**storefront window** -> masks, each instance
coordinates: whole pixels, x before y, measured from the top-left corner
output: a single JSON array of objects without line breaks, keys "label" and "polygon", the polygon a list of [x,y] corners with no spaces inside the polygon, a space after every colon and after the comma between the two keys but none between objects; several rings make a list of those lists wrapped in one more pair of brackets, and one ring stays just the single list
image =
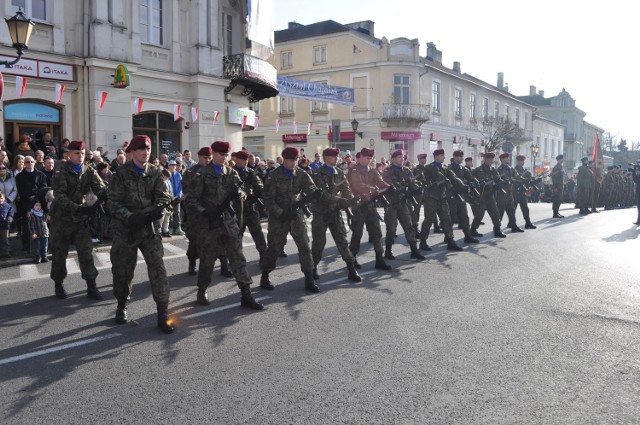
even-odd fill
[{"label": "storefront window", "polygon": [[181,140],[181,120],[175,122],[172,114],[161,112],[145,112],[133,117],[133,135],[145,135],[149,136],[152,142],[152,149],[151,154],[155,157],[162,153],[166,153],[170,158],[174,158],[177,153],[182,151]]}]

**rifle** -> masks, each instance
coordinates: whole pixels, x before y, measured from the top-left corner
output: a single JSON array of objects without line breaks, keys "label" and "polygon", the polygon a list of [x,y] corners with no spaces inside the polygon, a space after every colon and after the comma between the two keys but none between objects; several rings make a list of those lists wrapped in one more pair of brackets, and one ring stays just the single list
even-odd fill
[{"label": "rifle", "polygon": [[235,216],[236,212],[232,205],[232,203],[235,199],[244,194],[246,197],[246,193],[241,189],[245,181],[241,179],[238,183],[233,185],[233,190],[230,191],[220,204],[209,209],[208,207],[205,211],[209,224],[209,230],[213,230],[216,226],[216,222],[226,210],[232,218]]},{"label": "rifle", "polygon": [[292,214],[293,216],[297,215],[298,211],[302,211],[304,215],[308,218],[312,215],[307,204],[313,200],[319,199],[322,194],[322,191],[316,187],[308,193],[303,193],[297,200],[292,203],[291,208]]}]

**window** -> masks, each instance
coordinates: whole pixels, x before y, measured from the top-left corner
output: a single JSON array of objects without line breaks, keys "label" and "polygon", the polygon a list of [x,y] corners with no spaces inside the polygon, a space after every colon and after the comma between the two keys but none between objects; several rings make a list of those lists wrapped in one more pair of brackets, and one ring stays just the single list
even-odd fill
[{"label": "window", "polygon": [[517,108],[515,110],[515,122],[518,127],[520,126],[520,110],[521,109]]},{"label": "window", "polygon": [[294,99],[290,97],[282,96],[280,98],[280,114],[293,114],[294,112]]},{"label": "window", "polygon": [[40,21],[46,21],[49,19],[49,15],[47,12],[47,0],[12,0],[12,14],[14,14],[19,10],[17,9],[22,9],[25,15],[32,19]]},{"label": "window", "polygon": [[223,14],[224,46],[224,55],[230,55],[234,53],[233,48],[233,16],[228,14]]},{"label": "window", "polygon": [[314,65],[321,64],[325,64],[327,60],[327,57],[326,46],[315,46],[313,49],[314,56],[313,63]]},{"label": "window", "polygon": [[528,127],[529,111],[524,111],[524,129],[526,130]]},{"label": "window", "polygon": [[139,9],[140,31],[141,42],[151,44],[162,46],[164,43],[163,13],[162,0],[139,0]]},{"label": "window", "polygon": [[505,119],[508,121],[510,118],[510,107],[509,105],[505,105]]},{"label": "window", "polygon": [[394,75],[394,103],[399,104],[410,104],[410,76],[406,75]]},{"label": "window", "polygon": [[144,112],[133,117],[132,124],[133,135],[146,135],[152,140],[151,156],[157,156],[162,153],[166,153],[170,157],[174,157],[176,153],[182,152],[181,141],[181,121],[175,121],[172,114],[161,112]]},{"label": "window", "polygon": [[494,113],[494,118],[498,119],[500,112],[500,105],[498,101],[495,102]]},{"label": "window", "polygon": [[440,112],[441,109],[440,104],[440,82],[435,81],[433,82],[432,103],[432,107],[434,112]]},{"label": "window", "polygon": [[472,93],[471,95],[470,93],[469,104],[469,115],[471,120],[475,120],[476,118],[476,95]]},{"label": "window", "polygon": [[485,97],[483,97],[482,108],[482,116],[484,121],[487,121],[489,117],[489,111],[488,113],[489,103],[489,99]]},{"label": "window", "polygon": [[462,90],[460,89],[455,89],[455,116],[458,118],[462,118]]},{"label": "window", "polygon": [[293,52],[292,51],[288,51],[286,52],[282,52],[281,55],[281,69],[287,69],[292,68],[293,64],[292,63],[292,56]]},{"label": "window", "polygon": [[[326,102],[316,101],[312,101],[312,112],[324,112],[328,111],[328,107]],[[327,81],[314,81],[314,83],[322,84],[326,84],[329,82]]]}]

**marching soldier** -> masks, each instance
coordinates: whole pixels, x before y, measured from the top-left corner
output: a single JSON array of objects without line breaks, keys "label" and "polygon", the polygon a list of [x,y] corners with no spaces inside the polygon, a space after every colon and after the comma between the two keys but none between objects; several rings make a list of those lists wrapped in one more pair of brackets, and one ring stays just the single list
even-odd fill
[{"label": "marching soldier", "polygon": [[411,202],[410,198],[420,190],[420,186],[417,184],[412,172],[403,165],[404,159],[404,151],[400,149],[394,152],[391,156],[391,165],[384,173],[383,178],[388,184],[393,186],[397,189],[390,194],[389,199],[390,205],[386,207],[385,212],[386,233],[385,248],[385,259],[396,259],[392,252],[392,247],[396,233],[398,222],[400,222],[411,250],[411,258],[421,260],[425,259],[418,249],[415,231],[411,218],[407,202]]},{"label": "marching soldier", "polygon": [[488,212],[493,224],[494,237],[505,238],[506,236],[501,230],[501,224],[494,194],[495,189],[499,187],[502,182],[497,171],[492,165],[496,154],[492,152],[485,152],[483,159],[483,164],[473,170],[472,174],[480,183],[482,188],[481,195],[482,202],[478,205],[478,214],[474,215],[474,219],[471,226],[471,236],[482,236],[477,230],[484,216],[485,212]]},{"label": "marching soldier", "polygon": [[[426,202],[426,198],[423,193],[419,200],[419,204],[415,207],[412,215],[412,219],[414,226],[416,230],[416,235],[420,234],[419,226],[420,212],[424,207],[424,217],[426,218],[428,214],[427,206]],[[421,153],[417,155],[418,163],[413,171],[413,173],[418,183],[422,185],[425,183],[424,178],[424,170],[427,165],[427,153]]]},{"label": "marching soldier", "polygon": [[199,177],[195,178],[188,188],[187,200],[190,210],[199,215],[204,223],[198,230],[198,254],[200,261],[198,273],[198,283],[197,302],[202,305],[210,305],[206,290],[210,284],[214,265],[216,258],[226,253],[229,259],[232,270],[241,293],[241,306],[257,310],[261,310],[265,307],[254,300],[250,290],[252,280],[246,269],[246,260],[242,250],[242,237],[231,203],[240,196],[240,189],[243,183],[236,171],[225,164],[230,148],[230,143],[225,141],[217,141],[212,144],[212,161],[210,166],[203,168]]},{"label": "marching soldier", "polygon": [[[453,151],[453,160],[447,172],[452,173],[458,179],[449,178],[454,185],[454,189],[459,193],[457,195],[450,198],[451,213],[457,218],[457,221],[465,236],[464,243],[479,243],[479,240],[475,238],[471,235],[470,222],[467,209],[467,205],[462,195],[464,193],[475,193],[479,196],[477,189],[479,182],[473,176],[468,168],[462,165],[464,154],[462,150]],[[458,184],[458,187],[455,186],[458,181],[463,185]]]},{"label": "marching soldier", "polygon": [[435,219],[436,213],[440,223],[440,227],[444,232],[447,245],[447,250],[460,251],[463,249],[455,243],[454,239],[448,200],[450,192],[453,188],[453,184],[450,179],[455,180],[459,187],[465,184],[452,173],[448,176],[447,171],[443,166],[445,155],[444,149],[437,149],[433,151],[434,161],[430,164],[425,166],[423,173],[426,184],[425,189],[425,210],[428,214],[423,222],[420,235],[420,250],[432,251],[427,242],[430,227]]},{"label": "marching soldier", "polygon": [[496,192],[496,199],[499,215],[501,222],[505,212],[508,217],[508,226],[512,232],[525,232],[516,225],[515,209],[513,195],[513,191],[515,187],[523,184],[524,182],[517,172],[509,165],[510,155],[509,153],[502,153],[499,158],[501,163],[497,170],[500,177],[504,184],[498,192]]},{"label": "marching soldier", "polygon": [[338,148],[328,148],[323,151],[323,158],[324,164],[316,168],[313,174],[314,183],[322,192],[321,201],[314,201],[311,205],[311,210],[313,214],[312,223],[312,241],[313,275],[314,279],[319,279],[317,267],[322,258],[322,253],[326,243],[326,232],[328,227],[335,242],[336,246],[347,266],[349,280],[356,282],[362,281],[355,267],[355,258],[349,250],[346,237],[347,233],[344,224],[341,211],[356,205],[357,200],[352,193],[343,171],[336,167],[339,152]]},{"label": "marching soldier", "polygon": [[168,307],[170,292],[163,260],[163,248],[160,234],[155,233],[152,222],[163,217],[165,208],[170,204],[172,196],[166,189],[160,170],[148,162],[151,149],[151,142],[148,136],[138,135],[132,138],[126,150],[132,160],[120,166],[113,174],[109,187],[108,204],[111,215],[110,229],[113,236],[113,243],[110,254],[112,265],[114,295],[118,302],[115,319],[117,324],[126,324],[128,319],[127,306],[132,290],[132,281],[137,261],[137,252],[139,248],[145,259],[153,296],[157,306],[157,325],[164,333],[172,333],[176,329],[168,319]]},{"label": "marching soldier", "polygon": [[296,167],[300,151],[294,147],[286,147],[282,153],[283,162],[281,166],[271,171],[265,183],[264,196],[265,206],[269,214],[268,223],[267,250],[261,263],[262,274],[260,284],[261,288],[273,291],[274,287],[269,278],[269,273],[275,269],[277,257],[283,251],[287,236],[289,232],[297,245],[301,270],[305,277],[305,290],[314,293],[320,292],[320,288],[316,284],[312,274],[314,266],[310,248],[305,216],[301,210],[305,207],[306,202],[316,199],[323,195],[315,186],[310,175]]},{"label": "marching soldier", "polygon": [[[474,217],[479,214],[479,212],[481,209],[480,205],[482,204],[482,201],[480,197],[479,197],[474,200],[475,201],[470,202],[470,206]],[[472,174],[473,168],[473,158],[471,157],[466,157],[465,160],[465,168],[469,170]],[[483,236],[480,234],[476,234],[478,235],[471,235],[474,236]],[[482,221],[480,224],[484,224]]]},{"label": "marching soldier", "polygon": [[536,229],[537,227],[531,222],[529,209],[527,192],[531,186],[535,184],[536,180],[528,170],[525,170],[524,165],[526,158],[523,154],[516,157],[516,166],[514,167],[517,173],[519,173],[523,180],[523,183],[515,186],[513,193],[515,205],[515,209],[519,205],[521,209],[523,217],[525,220],[525,229]]},{"label": "marching soldier", "polygon": [[578,168],[577,181],[577,187],[576,208],[579,208],[579,214],[585,215],[590,213],[589,210],[592,204],[594,174],[588,163],[588,157],[584,157],[581,159],[582,165]]},{"label": "marching soldier", "polygon": [[384,191],[388,191],[390,186],[383,180],[379,172],[370,166],[375,153],[375,149],[363,148],[355,166],[350,171],[347,177],[353,194],[362,200],[358,207],[354,207],[351,222],[352,237],[348,248],[354,257],[355,268],[361,268],[357,261],[361,241],[365,224],[374,248],[376,260],[374,268],[387,271],[392,269],[384,260],[381,240],[382,236],[380,223],[382,219],[376,209],[375,199],[383,195]]},{"label": "marching soldier", "polygon": [[67,274],[66,262],[69,246],[72,242],[76,246],[82,277],[86,281],[88,298],[102,301],[103,297],[96,285],[96,279],[98,272],[94,264],[92,236],[85,219],[93,217],[97,211],[99,203],[88,206],[85,201],[88,193],[92,192],[100,198],[100,204],[106,196],[104,184],[95,169],[84,165],[85,147],[84,141],[72,141],[69,145],[69,161],[62,163],[53,174],[52,185],[54,197],[50,211],[51,221],[51,233],[52,263],[50,275],[55,284],[55,294],[57,298],[63,299],[68,297],[63,282]]},{"label": "marching soldier", "polygon": [[563,162],[564,158],[562,154],[561,154],[556,157],[557,163],[552,170],[551,174],[552,186],[552,202],[553,218],[564,218],[564,216],[559,213],[559,209],[563,198],[564,180],[564,175]]}]

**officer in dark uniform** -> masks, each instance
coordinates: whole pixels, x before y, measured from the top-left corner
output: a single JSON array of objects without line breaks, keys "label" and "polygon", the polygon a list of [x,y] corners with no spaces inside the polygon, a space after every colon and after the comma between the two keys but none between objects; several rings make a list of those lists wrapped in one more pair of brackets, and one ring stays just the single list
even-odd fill
[{"label": "officer in dark uniform", "polygon": [[524,184],[524,180],[522,178],[509,164],[510,158],[510,153],[503,153],[499,156],[501,164],[497,170],[502,181],[505,182],[501,189],[496,192],[496,199],[499,215],[501,222],[505,212],[508,217],[508,226],[512,232],[524,232],[516,223],[514,199],[513,198],[513,191],[516,186]]},{"label": "officer in dark uniform", "polygon": [[579,208],[579,214],[584,215],[589,214],[592,205],[593,189],[594,172],[588,164],[589,158],[584,156],[581,160],[582,165],[579,167],[577,177],[577,185],[576,208]]},{"label": "officer in dark uniform", "polygon": [[484,216],[486,210],[489,214],[493,225],[494,237],[505,238],[506,236],[501,230],[501,224],[494,194],[495,191],[502,183],[497,171],[492,165],[495,158],[495,153],[491,152],[485,152],[483,159],[483,164],[473,170],[472,174],[480,182],[481,188],[481,197],[482,201],[479,205],[478,212],[474,217],[471,227],[471,236],[480,236],[477,230]]},{"label": "officer in dark uniform", "polygon": [[550,177],[552,181],[552,204],[553,218],[564,218],[564,216],[559,213],[559,209],[563,198],[564,182],[564,173],[563,164],[564,156],[561,154],[556,157],[557,163],[552,170]]}]

